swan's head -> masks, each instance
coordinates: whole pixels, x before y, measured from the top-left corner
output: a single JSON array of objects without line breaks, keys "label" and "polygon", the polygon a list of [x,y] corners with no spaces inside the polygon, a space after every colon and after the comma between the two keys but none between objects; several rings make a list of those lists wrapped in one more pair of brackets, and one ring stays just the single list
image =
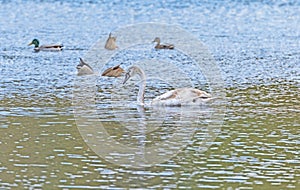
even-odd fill
[{"label": "swan's head", "polygon": [[137,66],[132,66],[128,68],[124,78],[123,83],[124,84],[132,77],[135,75],[139,75],[142,80],[146,79],[145,78],[145,75],[142,69]]},{"label": "swan's head", "polygon": [[134,67],[129,67],[127,71],[123,80],[123,84],[125,84],[134,74],[135,76],[136,71],[135,71]]}]

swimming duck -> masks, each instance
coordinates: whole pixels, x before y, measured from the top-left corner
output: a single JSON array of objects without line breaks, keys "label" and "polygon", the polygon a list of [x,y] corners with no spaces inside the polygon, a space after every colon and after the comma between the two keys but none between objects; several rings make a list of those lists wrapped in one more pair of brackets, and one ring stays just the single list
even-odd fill
[{"label": "swimming duck", "polygon": [[120,65],[119,65],[112,67],[105,70],[102,74],[102,76],[113,77],[117,77],[121,76],[124,71],[125,70],[121,68]]},{"label": "swimming duck", "polygon": [[83,75],[87,75],[94,74],[94,72],[91,66],[86,63],[81,59],[83,58],[80,58],[80,62],[76,67],[78,72],[77,75],[79,76]]},{"label": "swimming duck", "polygon": [[[207,92],[192,88],[179,88],[167,92],[157,97],[152,100],[151,105],[160,106],[186,106],[201,105],[206,102],[212,99],[212,96],[208,93]],[[136,66],[133,66],[129,67],[125,75],[123,82],[124,85],[128,80],[129,79],[135,75],[139,76],[141,82],[140,83],[137,99],[138,104],[143,105],[144,105],[144,97],[146,85],[146,76],[144,72],[140,67]]]},{"label": "swimming duck", "polygon": [[39,51],[61,51],[63,47],[63,45],[61,44],[47,45],[43,45],[39,46],[39,41],[37,39],[33,39],[32,42],[29,43],[28,46],[32,45],[36,46],[34,47],[34,51],[38,52]]},{"label": "swimming duck", "polygon": [[153,42],[157,42],[156,47],[155,45],[155,49],[174,49],[174,45],[172,44],[160,44],[160,39],[161,38],[157,37],[153,40]]},{"label": "swimming duck", "polygon": [[116,37],[114,37],[110,34],[112,33],[110,33],[105,45],[105,49],[112,50],[114,50],[115,49],[119,47],[116,45]]}]

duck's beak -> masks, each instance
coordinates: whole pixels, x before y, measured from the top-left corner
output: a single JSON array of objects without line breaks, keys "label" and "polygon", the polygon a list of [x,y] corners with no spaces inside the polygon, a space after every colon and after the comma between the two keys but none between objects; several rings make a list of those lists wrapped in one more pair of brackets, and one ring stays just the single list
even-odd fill
[{"label": "duck's beak", "polygon": [[28,45],[29,46],[33,44],[31,41]]},{"label": "duck's beak", "polygon": [[130,74],[128,73],[126,73],[124,78],[122,84],[125,84],[130,77]]}]

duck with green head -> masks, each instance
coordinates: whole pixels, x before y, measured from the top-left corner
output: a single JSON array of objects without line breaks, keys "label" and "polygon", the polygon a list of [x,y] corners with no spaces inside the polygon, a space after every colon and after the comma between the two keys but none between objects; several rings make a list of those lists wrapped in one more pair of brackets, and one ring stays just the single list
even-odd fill
[{"label": "duck with green head", "polygon": [[27,45],[31,46],[29,45],[34,45],[35,47],[34,46],[34,51],[38,52],[39,51],[61,51],[63,47],[63,45],[61,44],[45,45],[43,45],[39,46],[39,41],[37,39],[33,39],[32,42],[31,42]]}]

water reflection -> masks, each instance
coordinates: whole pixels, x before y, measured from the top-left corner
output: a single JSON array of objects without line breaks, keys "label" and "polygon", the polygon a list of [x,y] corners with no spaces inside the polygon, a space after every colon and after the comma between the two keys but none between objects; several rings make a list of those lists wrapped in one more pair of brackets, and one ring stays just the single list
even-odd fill
[{"label": "water reflection", "polygon": [[[211,107],[210,104],[191,107],[187,106],[179,107],[150,107],[138,106],[128,95],[127,90],[123,91],[119,88],[109,88],[110,94],[114,94],[118,98],[107,96],[105,99],[105,94],[101,94],[95,87],[96,77],[89,76],[87,77],[79,78],[74,91],[74,103],[76,122],[80,132],[85,141],[92,150],[107,161],[119,165],[129,167],[147,167],[167,161],[176,155],[189,144],[194,143],[193,137],[196,133],[201,146],[195,147],[195,151],[203,152],[209,146],[216,137],[221,126],[220,119],[223,119],[222,115],[217,115],[216,110],[217,107]],[[98,108],[97,102],[102,102]],[[218,108],[221,114],[222,109]],[[108,93],[105,90],[101,91]]]},{"label": "water reflection", "polygon": [[[99,113],[107,114],[106,111],[111,110],[111,105],[107,105],[107,110],[96,109],[95,115],[86,119],[86,124],[95,130],[87,129],[86,134],[93,136],[82,140],[81,133],[77,130],[75,121],[71,112],[62,107],[59,112],[51,112],[51,106],[46,106],[43,114],[33,110],[28,116],[5,116],[1,115],[0,119],[2,124],[8,126],[0,135],[2,152],[0,174],[3,182],[0,187],[15,188],[21,187],[36,188],[115,188],[184,188],[191,187],[196,188],[250,187],[257,188],[274,186],[296,188],[298,179],[297,172],[300,161],[298,155],[299,145],[299,100],[297,96],[298,88],[297,83],[288,80],[283,84],[276,84],[276,79],[273,85],[255,86],[243,89],[237,88],[227,89],[227,96],[231,99],[222,129],[211,132],[210,124],[213,120],[213,111],[218,109],[213,107],[204,108],[198,116],[202,120],[195,123],[196,127],[189,127],[194,131],[191,140],[184,129],[177,129],[171,119],[181,122],[186,117],[194,118],[193,114],[180,117],[182,113],[172,109],[164,111],[164,116],[156,116],[156,111],[146,107],[143,111],[129,103],[126,109],[128,114],[124,110],[118,114],[122,113],[129,117],[127,121],[134,123],[147,123],[152,117],[160,117],[165,119],[165,126],[147,129],[143,124],[139,126],[129,125],[120,125],[121,120],[113,115],[110,120],[103,119],[104,126],[96,127],[90,124],[98,121],[103,117]],[[102,127],[112,140],[133,149],[138,161],[145,163],[143,159],[145,151],[144,147],[151,146],[150,142],[164,142],[172,139],[172,135],[178,130],[183,130],[185,136],[184,143],[188,142],[181,151],[171,149],[176,155],[166,161],[149,168],[136,168],[125,166],[121,167],[117,164],[108,162],[96,153],[87,145],[102,142],[103,133],[96,133]],[[194,147],[203,147],[208,133],[218,134],[214,141],[208,141],[210,147],[205,151],[200,151]],[[10,109],[11,114],[17,113],[19,109]],[[2,107],[8,107],[7,103],[1,101]],[[106,156],[119,157],[120,153]],[[134,160],[134,154],[127,156]],[[278,95],[276,99],[271,98],[274,94]],[[15,102],[14,107],[22,106]],[[65,100],[65,104],[71,105],[71,103]],[[135,163],[130,163],[131,167]]]}]

